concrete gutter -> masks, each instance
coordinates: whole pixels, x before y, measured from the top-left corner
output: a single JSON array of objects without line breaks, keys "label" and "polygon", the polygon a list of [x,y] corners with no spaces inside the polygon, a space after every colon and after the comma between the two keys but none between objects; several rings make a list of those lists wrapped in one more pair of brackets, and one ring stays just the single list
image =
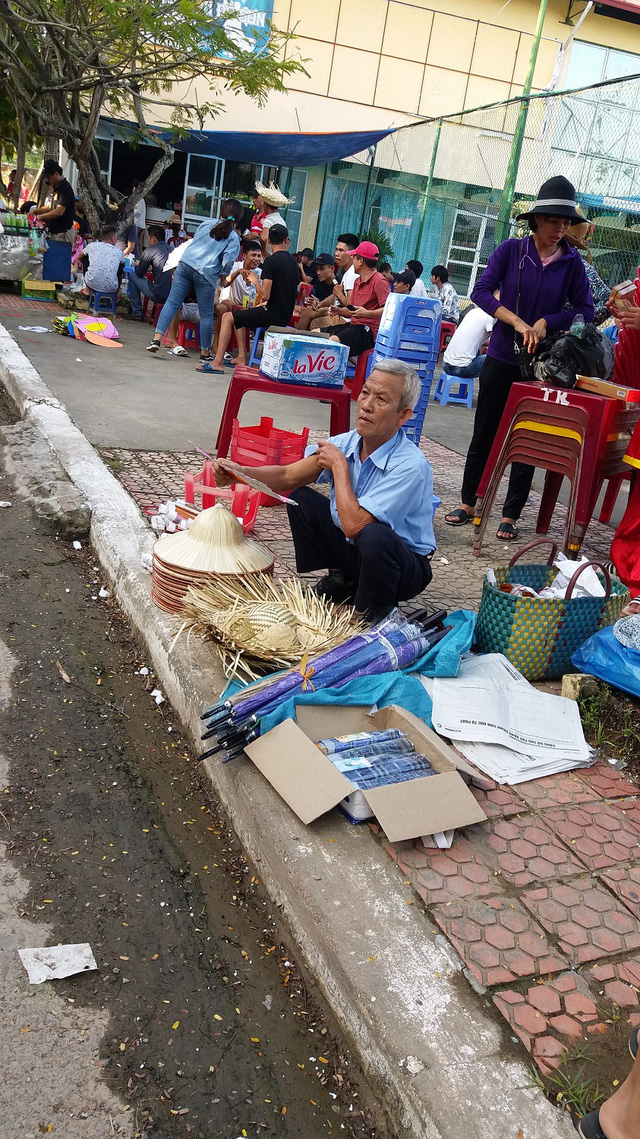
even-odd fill
[{"label": "concrete gutter", "polygon": [[[463,978],[452,950],[431,924],[368,829],[348,825],[334,812],[309,828],[300,823],[247,759],[239,759],[228,765],[207,761],[204,769],[273,900],[280,907],[309,970],[324,993],[391,1120],[393,1133],[413,1139],[516,1139],[521,1131],[525,1139],[575,1139],[575,1129],[532,1084],[527,1066],[509,1053],[521,1054],[520,1044],[507,1042],[507,1030]],[[92,507],[90,541],[124,612],[150,654],[159,681],[199,751],[200,711],[215,700],[224,679],[212,651],[196,640],[181,640],[168,655],[177,624],[154,606],[149,597],[150,577],[141,565],[141,555],[151,551],[154,537],[139,511],[7,331],[0,324],[0,377],[23,417],[43,434],[73,482]]]}]

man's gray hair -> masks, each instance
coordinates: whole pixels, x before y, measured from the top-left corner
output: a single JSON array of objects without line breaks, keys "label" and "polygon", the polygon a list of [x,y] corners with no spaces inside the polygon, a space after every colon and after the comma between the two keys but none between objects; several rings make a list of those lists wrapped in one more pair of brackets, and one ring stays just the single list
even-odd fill
[{"label": "man's gray hair", "polygon": [[370,375],[377,371],[399,376],[405,380],[400,402],[400,411],[409,406],[414,411],[421,394],[421,382],[415,368],[411,365],[398,359],[378,359],[372,369]]}]

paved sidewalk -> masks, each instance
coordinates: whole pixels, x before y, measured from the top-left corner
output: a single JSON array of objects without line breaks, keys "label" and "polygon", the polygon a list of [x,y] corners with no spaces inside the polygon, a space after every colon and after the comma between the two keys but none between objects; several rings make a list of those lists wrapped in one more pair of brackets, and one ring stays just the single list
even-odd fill
[{"label": "paved sidewalk", "polygon": [[[514,1054],[507,1040],[518,1038],[547,1077],[568,1058],[564,1071],[575,1077],[583,1045],[605,1092],[627,1073],[625,1037],[631,1024],[640,1021],[640,807],[636,786],[604,764],[587,772],[556,777],[510,789],[476,792],[490,818],[487,823],[458,833],[450,852],[429,852],[418,842],[390,846],[379,836],[397,869],[396,891],[412,885],[414,894],[404,900],[416,909],[411,928],[423,951],[437,931],[458,954],[469,981],[481,996],[483,1017],[489,1013],[507,1029],[503,1047],[505,1079]],[[113,396],[122,373],[109,374],[92,356],[94,395],[112,426],[96,443],[129,495],[143,508],[182,493],[184,468],[199,469],[194,454],[173,433],[170,448],[138,450],[109,440],[135,433],[135,401],[131,400],[130,373],[116,405]],[[479,559],[471,557],[472,526],[453,529],[443,524],[444,513],[457,503],[463,457],[439,443],[423,438],[422,447],[432,463],[436,490],[444,502],[435,519],[438,548],[434,558],[434,580],[423,598],[431,608],[477,607],[485,565],[505,563],[515,550],[496,540],[494,526]],[[438,1008],[436,1036],[402,1041],[406,1050],[419,1055],[424,1046],[439,1047],[443,1008],[459,999],[469,1011],[469,1033],[479,1010],[471,988],[462,994],[440,969],[434,974],[404,974],[407,993],[418,980],[431,1007]],[[60,398],[68,385],[78,423],[92,412],[78,401],[57,349],[77,351],[74,342],[42,336],[35,346],[20,341]],[[293,551],[283,507],[262,508],[253,533],[275,552],[279,571],[294,571]],[[354,856],[368,833],[333,817],[312,828],[302,828],[300,852],[332,835],[333,855]],[[365,868],[343,864],[344,887],[375,891],[370,901],[386,913],[387,895],[376,893],[376,883],[389,882],[381,851]],[[217,774],[267,819],[273,799],[258,776],[245,768]],[[593,522],[582,550],[606,561],[613,530]],[[453,1135],[456,1127],[438,1117],[443,1107],[415,1084],[410,1094],[427,1094],[430,1118],[438,1118],[438,1131],[426,1130],[424,1135]],[[287,834],[268,832],[277,848],[271,852],[271,871],[284,858],[294,882],[296,858],[287,864]],[[522,544],[535,538],[536,492],[521,527]],[[496,1135],[509,1136],[509,1120],[485,1102]],[[153,641],[159,649],[167,620],[151,611]],[[553,1135],[539,1114],[531,1125],[531,1136]],[[322,908],[311,878],[299,887],[314,896],[310,907]],[[237,823],[251,849],[264,840]],[[175,692],[180,667],[177,652],[169,668]],[[390,954],[399,926],[384,929]],[[351,964],[341,957],[338,936],[336,968],[348,972]],[[171,435],[171,405],[164,403],[165,431]],[[440,1079],[432,1055],[427,1071],[436,1085]],[[312,864],[329,871],[326,850]],[[489,1117],[478,1123],[478,1136],[489,1134]],[[392,970],[389,993],[399,981],[387,956],[386,967]],[[370,912],[368,919],[382,939],[381,923]],[[147,340],[143,329],[132,325],[131,337]],[[507,1100],[519,1090],[510,1073]],[[334,935],[315,921],[324,943]],[[450,1054],[452,1041],[442,1036],[443,1057]],[[193,396],[188,380],[181,393],[187,403]],[[257,422],[260,412],[248,407],[249,421]],[[561,538],[559,519],[552,527],[551,536]],[[456,1040],[463,1041],[463,1028],[458,1024]],[[558,1115],[558,1135],[566,1133]],[[279,419],[295,430],[292,418]]]}]

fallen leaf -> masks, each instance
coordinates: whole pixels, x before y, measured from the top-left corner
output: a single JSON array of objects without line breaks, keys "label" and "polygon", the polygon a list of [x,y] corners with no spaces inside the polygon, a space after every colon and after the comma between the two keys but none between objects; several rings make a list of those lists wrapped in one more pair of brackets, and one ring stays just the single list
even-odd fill
[{"label": "fallen leaf", "polygon": [[72,683],[71,679],[63,667],[60,661],[56,658],[56,666],[63,680],[67,685]]},{"label": "fallen leaf", "polygon": [[180,1023],[178,1019],[172,1026],[172,1029],[175,1030],[178,1028]]}]

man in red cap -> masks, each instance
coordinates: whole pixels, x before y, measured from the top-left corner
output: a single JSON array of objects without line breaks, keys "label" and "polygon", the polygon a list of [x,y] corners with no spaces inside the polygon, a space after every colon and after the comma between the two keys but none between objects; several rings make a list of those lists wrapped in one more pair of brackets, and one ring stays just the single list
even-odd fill
[{"label": "man in red cap", "polygon": [[357,275],[348,307],[342,306],[335,308],[332,312],[348,318],[350,323],[337,327],[331,339],[348,345],[350,356],[357,356],[368,350],[373,348],[385,302],[390,292],[390,283],[377,269],[379,254],[378,248],[373,242],[363,241],[356,248],[353,255],[353,265]]}]

